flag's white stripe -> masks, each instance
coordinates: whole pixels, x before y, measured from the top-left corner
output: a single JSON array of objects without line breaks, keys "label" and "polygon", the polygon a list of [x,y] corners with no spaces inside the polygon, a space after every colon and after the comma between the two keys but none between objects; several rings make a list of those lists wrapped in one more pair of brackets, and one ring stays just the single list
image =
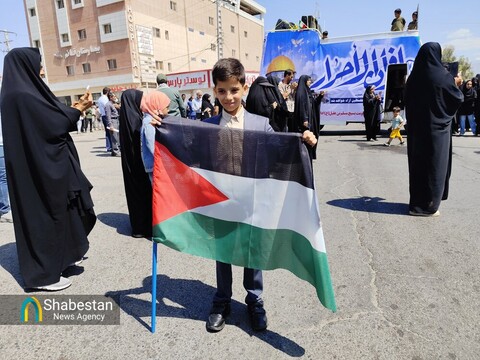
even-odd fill
[{"label": "flag's white stripe", "polygon": [[193,212],[227,221],[233,221],[248,224],[265,229],[285,229],[294,231],[304,236],[309,240],[313,248],[322,252],[326,252],[315,190],[303,186],[295,182],[283,181],[272,179],[256,179],[224,174],[207,170],[194,168],[194,170],[209,181],[230,199],[217,204],[201,207],[191,210]]}]

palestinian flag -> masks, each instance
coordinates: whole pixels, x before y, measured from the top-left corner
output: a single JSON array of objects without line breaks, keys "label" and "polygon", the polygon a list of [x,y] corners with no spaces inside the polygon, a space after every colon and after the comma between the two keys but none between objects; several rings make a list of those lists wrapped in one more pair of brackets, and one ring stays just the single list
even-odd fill
[{"label": "palestinian flag", "polygon": [[182,252],[244,267],[266,270],[284,268],[316,287],[318,297],[323,305],[334,312],[336,308],[321,225],[311,165],[307,151],[298,134],[271,133],[233,129],[189,120],[164,120],[156,133],[155,161],[153,177],[153,240]]}]

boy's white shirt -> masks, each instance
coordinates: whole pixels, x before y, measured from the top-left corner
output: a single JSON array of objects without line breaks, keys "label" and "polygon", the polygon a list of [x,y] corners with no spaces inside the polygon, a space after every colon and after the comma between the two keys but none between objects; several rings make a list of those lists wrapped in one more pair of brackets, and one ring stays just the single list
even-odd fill
[{"label": "boy's white shirt", "polygon": [[245,112],[243,107],[241,104],[235,115],[231,115],[227,113],[223,108],[222,113],[222,117],[219,125],[229,127],[229,128],[244,129],[244,116]]}]

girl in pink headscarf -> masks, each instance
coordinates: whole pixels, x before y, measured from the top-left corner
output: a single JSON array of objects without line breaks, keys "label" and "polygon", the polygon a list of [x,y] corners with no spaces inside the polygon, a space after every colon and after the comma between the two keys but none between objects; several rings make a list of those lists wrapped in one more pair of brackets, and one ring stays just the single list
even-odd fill
[{"label": "girl in pink headscarf", "polygon": [[143,95],[141,102],[140,108],[144,114],[141,132],[141,150],[144,167],[147,174],[149,175],[150,181],[152,181],[152,176],[154,161],[155,135],[155,126],[161,124],[161,119],[165,117],[168,113],[168,107],[170,103],[170,99],[163,93],[158,91],[154,91]]}]

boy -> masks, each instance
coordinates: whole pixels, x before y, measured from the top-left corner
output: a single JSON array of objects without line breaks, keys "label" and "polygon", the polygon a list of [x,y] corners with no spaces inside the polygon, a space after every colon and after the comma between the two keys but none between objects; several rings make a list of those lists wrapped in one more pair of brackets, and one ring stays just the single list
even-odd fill
[{"label": "boy", "polygon": [[391,143],[394,138],[398,138],[400,141],[400,145],[402,145],[406,142],[404,142],[400,132],[401,127],[404,125],[404,121],[402,117],[400,115],[400,110],[402,110],[398,107],[394,107],[393,110],[394,119],[392,121],[392,125],[391,127],[392,129],[390,133],[389,140],[383,145],[388,147]]},{"label": "boy", "polygon": [[[219,115],[203,120],[209,123],[239,129],[273,132],[268,119],[264,117],[248,113],[242,106],[242,99],[248,88],[245,82],[245,69],[238,59],[231,58],[218,60],[213,69],[212,74],[214,85],[214,93],[223,108]],[[232,265],[216,261],[217,292],[214,296],[213,303],[206,326],[209,331],[217,332],[224,328],[226,318],[230,313],[230,305],[232,294]],[[261,270],[245,268],[243,284],[247,292],[246,301],[252,328],[256,331],[264,331],[267,327],[267,319],[261,296],[263,289],[263,279]],[[306,130],[303,134],[303,140],[310,146],[315,145],[317,140],[312,132]]]}]

